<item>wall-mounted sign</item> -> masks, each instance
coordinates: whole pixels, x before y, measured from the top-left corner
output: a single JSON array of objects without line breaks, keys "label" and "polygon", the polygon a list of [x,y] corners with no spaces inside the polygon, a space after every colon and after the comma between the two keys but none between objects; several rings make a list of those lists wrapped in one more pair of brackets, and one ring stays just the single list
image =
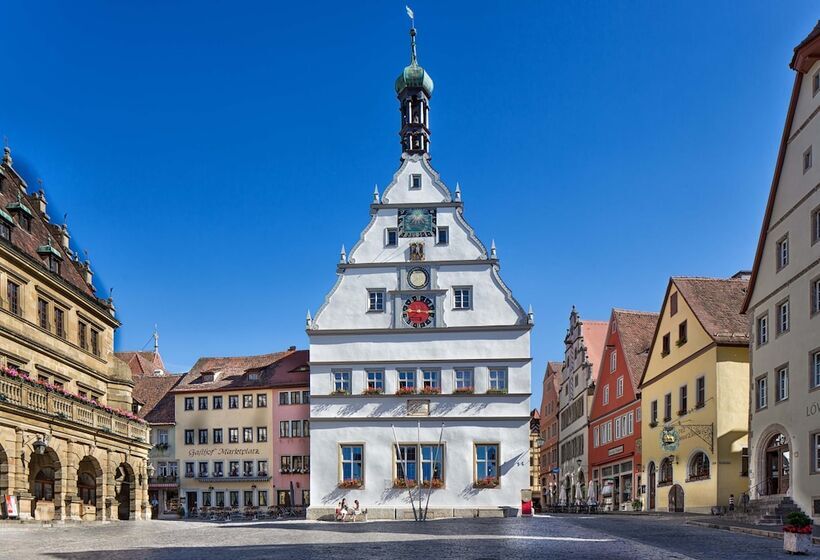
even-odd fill
[{"label": "wall-mounted sign", "polygon": [[429,416],[430,406],[430,400],[424,399],[407,399],[407,415],[412,416]]},{"label": "wall-mounted sign", "polygon": [[660,444],[662,449],[667,452],[673,452],[678,449],[680,441],[680,436],[677,430],[670,426],[665,426],[660,433]]},{"label": "wall-mounted sign", "polygon": [[3,497],[4,499],[5,509],[7,517],[12,518],[18,518],[19,516],[17,496],[7,495]]},{"label": "wall-mounted sign", "polygon": [[202,449],[196,450],[192,449],[187,452],[189,457],[205,456],[209,457],[214,456],[249,455],[260,455],[261,453],[259,448],[241,448],[237,449],[231,448],[216,448],[212,449]]},{"label": "wall-mounted sign", "polygon": [[608,450],[608,456],[611,456],[616,455],[623,452],[624,451],[624,447],[623,445],[619,445]]}]

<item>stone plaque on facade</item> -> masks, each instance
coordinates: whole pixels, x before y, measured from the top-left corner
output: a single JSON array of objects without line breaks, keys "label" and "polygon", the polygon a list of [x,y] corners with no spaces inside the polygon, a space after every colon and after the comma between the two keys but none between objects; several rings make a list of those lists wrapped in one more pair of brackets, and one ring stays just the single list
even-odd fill
[{"label": "stone plaque on facade", "polygon": [[407,402],[407,415],[412,416],[429,416],[430,401],[426,399],[408,399]]}]

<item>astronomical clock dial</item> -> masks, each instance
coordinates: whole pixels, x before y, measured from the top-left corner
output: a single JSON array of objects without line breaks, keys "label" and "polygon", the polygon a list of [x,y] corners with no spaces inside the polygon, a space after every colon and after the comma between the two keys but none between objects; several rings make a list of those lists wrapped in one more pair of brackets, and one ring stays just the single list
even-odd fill
[{"label": "astronomical clock dial", "polygon": [[427,287],[429,282],[429,272],[423,268],[418,267],[410,270],[407,276],[408,284],[415,289],[422,289]]},{"label": "astronomical clock dial", "polygon": [[434,323],[435,306],[434,302],[428,297],[421,295],[414,295],[405,300],[402,310],[402,319],[409,325],[415,328],[421,328],[429,326]]},{"label": "astronomical clock dial", "polygon": [[433,237],[436,224],[436,209],[432,208],[417,208],[413,209],[399,209],[398,222],[399,235],[402,237]]}]

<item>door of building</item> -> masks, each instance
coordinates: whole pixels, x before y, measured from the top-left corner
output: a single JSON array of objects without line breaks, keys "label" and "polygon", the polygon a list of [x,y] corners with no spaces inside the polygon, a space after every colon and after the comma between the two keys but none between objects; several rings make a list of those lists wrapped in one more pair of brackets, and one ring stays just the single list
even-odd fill
[{"label": "door of building", "polygon": [[192,512],[196,511],[197,507],[197,492],[187,492],[186,495],[187,506],[187,510],[186,514],[191,517]]},{"label": "door of building", "polygon": [[684,492],[682,488],[679,484],[674,484],[669,491],[669,501],[668,512],[684,512]]},{"label": "door of building", "polygon": [[766,469],[768,480],[767,494],[784,494],[788,491],[790,479],[790,451],[787,437],[782,434],[776,434],[769,441],[766,447]]},{"label": "door of building", "polygon": [[654,461],[649,466],[649,472],[648,483],[649,487],[648,510],[653,512],[655,508],[656,488],[656,471]]}]

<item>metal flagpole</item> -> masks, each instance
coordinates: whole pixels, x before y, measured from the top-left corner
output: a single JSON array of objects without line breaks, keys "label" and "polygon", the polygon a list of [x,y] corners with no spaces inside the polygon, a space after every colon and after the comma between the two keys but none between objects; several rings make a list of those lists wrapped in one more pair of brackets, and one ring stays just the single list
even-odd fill
[{"label": "metal flagpole", "polygon": [[[426,502],[423,514],[424,521],[426,521],[429,507],[429,503],[433,487],[433,476],[435,471],[435,467],[437,464],[439,459],[443,436],[444,422],[442,422],[441,426],[439,442],[435,452],[433,464],[431,465],[431,469],[428,493]],[[423,478],[423,469],[422,471],[422,480]]]},{"label": "metal flagpole", "polygon": [[[421,483],[419,479],[419,473],[416,474],[417,481],[419,502],[418,506],[419,516],[419,521],[423,521],[422,516],[422,511],[423,489]],[[418,442],[417,453],[420,452],[421,445],[420,428],[420,419],[417,423],[417,436]]]},{"label": "metal flagpole", "polygon": [[391,428],[394,436],[394,441],[395,443],[398,460],[401,460],[403,464],[403,470],[405,485],[407,488],[413,510],[415,520],[418,520],[418,516],[416,512],[415,503],[412,494],[411,486],[407,485],[407,463],[406,458],[402,459],[401,451],[396,434],[394,425],[391,424]]}]

